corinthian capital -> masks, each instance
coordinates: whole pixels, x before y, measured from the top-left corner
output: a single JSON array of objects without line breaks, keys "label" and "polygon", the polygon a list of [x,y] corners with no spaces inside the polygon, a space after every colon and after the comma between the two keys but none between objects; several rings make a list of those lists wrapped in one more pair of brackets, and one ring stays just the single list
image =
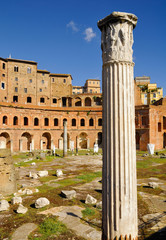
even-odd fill
[{"label": "corinthian capital", "polygon": [[118,12],[113,12],[113,13],[98,22],[98,26],[102,33],[101,46],[102,49],[103,63],[106,63],[112,61],[123,61],[132,62],[132,56],[133,52],[132,48],[133,42],[133,30],[136,25],[137,21],[137,17],[133,14]]}]

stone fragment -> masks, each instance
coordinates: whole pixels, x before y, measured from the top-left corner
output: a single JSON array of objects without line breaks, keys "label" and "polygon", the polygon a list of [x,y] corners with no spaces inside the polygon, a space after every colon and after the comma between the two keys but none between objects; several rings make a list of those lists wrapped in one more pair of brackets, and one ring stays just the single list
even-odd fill
[{"label": "stone fragment", "polygon": [[34,162],[31,163],[32,166],[36,166],[36,163]]},{"label": "stone fragment", "polygon": [[1,193],[0,196],[0,200],[3,199],[3,195]]},{"label": "stone fragment", "polygon": [[1,200],[0,203],[0,212],[3,211],[8,210],[9,209],[9,205],[8,201],[4,200]]},{"label": "stone fragment", "polygon": [[148,157],[148,154],[146,153],[141,156],[143,157]]},{"label": "stone fragment", "polygon": [[35,192],[38,193],[39,191],[39,189],[35,189]]},{"label": "stone fragment", "polygon": [[96,203],[96,208],[101,209],[102,209],[102,201]]},{"label": "stone fragment", "polygon": [[15,211],[18,213],[25,214],[28,210],[29,209],[25,207],[21,204],[19,204],[19,206],[17,210]]},{"label": "stone fragment", "polygon": [[48,171],[38,171],[37,174],[39,177],[43,177],[48,176]]},{"label": "stone fragment", "polygon": [[50,202],[47,198],[43,197],[44,198],[40,198],[35,201],[35,208],[41,208],[46,206],[50,204]]},{"label": "stone fragment", "polygon": [[152,214],[147,214],[142,217],[142,220],[145,222],[147,222],[153,219],[157,218],[162,214],[160,213],[156,213]]},{"label": "stone fragment", "polygon": [[85,201],[85,204],[96,204],[97,200],[95,198],[88,194]]},{"label": "stone fragment", "polygon": [[29,174],[29,178],[30,177],[34,179],[37,179],[38,178],[38,174],[36,173],[34,173],[30,172]]},{"label": "stone fragment", "polygon": [[76,191],[74,190],[69,191],[63,190],[62,192],[61,190],[61,195],[66,198],[70,200],[71,199],[76,197]]},{"label": "stone fragment", "polygon": [[154,151],[155,145],[153,144],[147,144],[148,153],[151,155],[155,154],[154,153]]},{"label": "stone fragment", "polygon": [[17,196],[13,197],[11,200],[11,204],[14,204],[12,205],[22,203],[22,198]]},{"label": "stone fragment", "polygon": [[63,176],[63,173],[61,169],[57,169],[56,172],[56,176],[59,177]]},{"label": "stone fragment", "polygon": [[159,187],[159,184],[155,182],[148,182],[148,186],[154,189]]}]

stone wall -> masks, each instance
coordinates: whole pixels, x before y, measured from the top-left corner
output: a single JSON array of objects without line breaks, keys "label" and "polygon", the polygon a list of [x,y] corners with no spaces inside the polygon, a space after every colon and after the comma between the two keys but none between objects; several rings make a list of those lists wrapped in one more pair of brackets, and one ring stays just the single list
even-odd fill
[{"label": "stone wall", "polygon": [[4,150],[0,149],[0,194],[5,195],[11,194],[15,192],[16,190],[16,176],[14,167],[11,155],[9,150],[5,149]]}]

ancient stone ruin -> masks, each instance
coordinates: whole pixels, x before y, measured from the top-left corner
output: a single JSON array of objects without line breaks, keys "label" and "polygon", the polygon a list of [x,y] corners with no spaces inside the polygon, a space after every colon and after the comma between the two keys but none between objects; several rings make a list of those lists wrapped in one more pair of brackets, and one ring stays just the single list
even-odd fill
[{"label": "ancient stone ruin", "polygon": [[136,165],[135,127],[134,116],[135,116],[134,105],[134,92],[133,69],[134,64],[132,60],[133,30],[137,22],[137,17],[133,14],[118,12],[114,12],[98,22],[98,26],[102,33],[102,38],[101,43],[103,63],[103,136],[103,176],[102,181],[103,187],[102,191],[103,197],[102,205],[103,204],[103,225],[102,240],[122,239],[137,239],[137,210]]},{"label": "ancient stone ruin", "polygon": [[14,167],[13,162],[11,155],[10,150],[5,149],[1,149],[0,152],[0,194],[5,195],[11,194],[15,192],[17,187],[16,186],[16,176]]}]

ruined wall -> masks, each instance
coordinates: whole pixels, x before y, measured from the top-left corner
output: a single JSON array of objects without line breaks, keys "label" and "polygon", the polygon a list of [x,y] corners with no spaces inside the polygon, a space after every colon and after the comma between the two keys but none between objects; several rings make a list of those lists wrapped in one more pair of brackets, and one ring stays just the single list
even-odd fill
[{"label": "ruined wall", "polygon": [[14,167],[11,155],[9,150],[5,149],[0,149],[0,194],[5,195],[11,194],[15,192],[16,190],[16,176]]}]

